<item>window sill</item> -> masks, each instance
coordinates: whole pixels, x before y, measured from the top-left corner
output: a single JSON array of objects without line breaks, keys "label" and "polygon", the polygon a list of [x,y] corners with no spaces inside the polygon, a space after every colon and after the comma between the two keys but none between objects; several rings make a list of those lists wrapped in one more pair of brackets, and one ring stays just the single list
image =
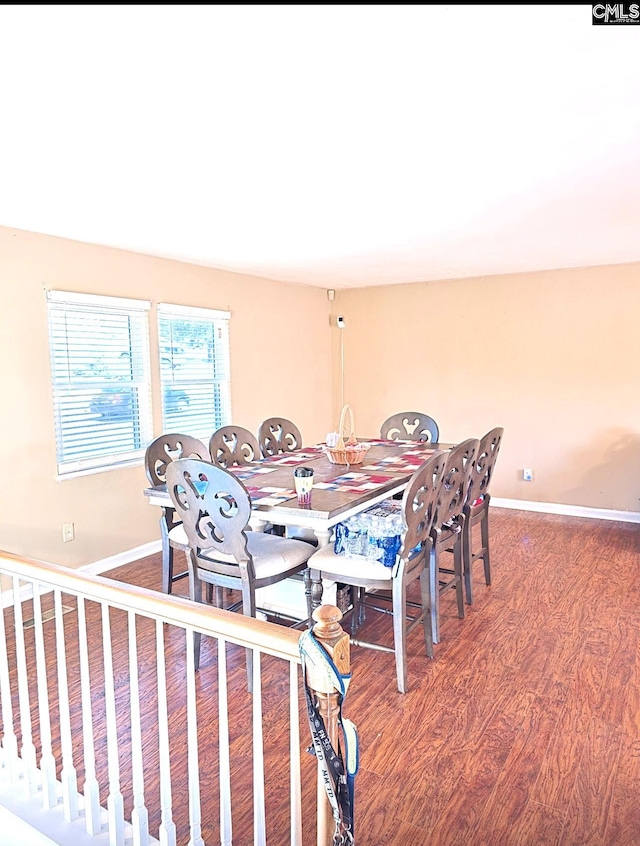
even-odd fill
[{"label": "window sill", "polygon": [[106,465],[75,470],[64,473],[58,473],[55,477],[55,481],[65,481],[69,479],[111,471],[123,469],[136,466],[142,466],[144,462],[143,458],[139,457],[130,460]]}]

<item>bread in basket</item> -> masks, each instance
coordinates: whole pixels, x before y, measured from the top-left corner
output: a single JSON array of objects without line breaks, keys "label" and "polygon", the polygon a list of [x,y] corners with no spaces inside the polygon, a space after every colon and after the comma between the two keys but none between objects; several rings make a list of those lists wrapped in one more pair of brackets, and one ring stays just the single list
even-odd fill
[{"label": "bread in basket", "polygon": [[[335,446],[324,445],[323,450],[330,462],[336,464],[353,465],[362,463],[370,445],[357,442],[354,429],[354,416],[351,408],[347,403],[342,408],[338,430],[338,437]],[[345,434],[345,419],[348,411],[350,419],[349,432]]]}]

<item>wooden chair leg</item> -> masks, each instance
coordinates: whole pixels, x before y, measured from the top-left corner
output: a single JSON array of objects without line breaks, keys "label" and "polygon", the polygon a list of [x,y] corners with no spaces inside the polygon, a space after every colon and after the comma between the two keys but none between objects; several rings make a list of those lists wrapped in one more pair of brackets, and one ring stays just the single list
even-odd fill
[{"label": "wooden chair leg", "polygon": [[170,544],[166,531],[162,531],[162,591],[166,594],[170,594],[172,590],[173,564],[174,552],[173,548]]},{"label": "wooden chair leg", "polygon": [[488,513],[488,507],[481,519],[481,537],[483,548],[483,557],[485,580],[486,585],[490,585],[491,583],[490,561],[489,548],[489,536]]},{"label": "wooden chair leg", "polygon": [[439,557],[437,543],[434,543],[431,550],[428,567],[431,598],[431,612],[430,616],[431,622],[432,640],[433,644],[438,644],[440,640],[439,611],[439,598],[440,594],[439,587]]},{"label": "wooden chair leg", "polygon": [[472,567],[473,561],[472,554],[472,523],[470,519],[465,522],[463,530],[463,562],[466,602],[470,605],[473,604],[472,573]]},{"label": "wooden chair leg", "polygon": [[[202,582],[193,571],[193,567],[189,566],[189,589],[190,599],[197,602],[202,603]],[[194,662],[196,672],[199,668],[201,647],[201,640],[202,636],[200,632],[194,631]]]},{"label": "wooden chair leg", "polygon": [[428,565],[422,572],[420,578],[420,586],[422,610],[424,615],[423,626],[427,654],[429,658],[433,658],[434,654],[432,628],[431,615],[432,596],[430,586],[429,569]]},{"label": "wooden chair leg", "polygon": [[308,626],[309,630],[313,628],[314,622],[312,615],[313,610],[312,591],[312,583],[311,572],[309,568],[306,568],[303,573],[303,579],[306,602],[307,610]]},{"label": "wooden chair leg", "polygon": [[361,602],[361,594],[362,588],[357,587],[352,585],[350,588],[352,605],[350,631],[352,636],[356,634],[362,619],[364,615],[363,606]]},{"label": "wooden chair leg", "polygon": [[394,579],[393,592],[393,614],[394,646],[396,666],[397,684],[399,692],[405,694],[407,686],[406,628],[406,587],[402,579]]},{"label": "wooden chair leg", "polygon": [[455,586],[459,618],[465,618],[465,607],[463,587],[463,563],[462,540],[460,533],[456,539],[453,550],[454,562],[454,570]]},{"label": "wooden chair leg", "polygon": [[[243,612],[246,616],[255,618],[256,613],[255,600],[255,592],[250,584],[243,581],[242,588],[242,596]],[[253,694],[253,649],[247,647],[246,654],[247,678],[248,692]]]},{"label": "wooden chair leg", "polygon": [[355,588],[357,593],[358,603],[358,613],[357,626],[363,625],[366,620],[366,604],[364,600],[366,592],[366,587]]}]

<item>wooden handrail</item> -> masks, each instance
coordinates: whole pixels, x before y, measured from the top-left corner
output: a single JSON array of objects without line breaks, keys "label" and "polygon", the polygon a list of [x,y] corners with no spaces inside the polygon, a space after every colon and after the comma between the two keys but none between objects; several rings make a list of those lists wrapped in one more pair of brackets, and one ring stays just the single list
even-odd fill
[{"label": "wooden handrail", "polygon": [[[301,660],[298,643],[301,633],[294,629],[276,625],[180,597],[161,593],[96,575],[88,574],[62,566],[24,557],[0,550],[0,573],[36,584],[46,589],[57,590],[123,610],[160,620],[165,623],[183,628],[192,628],[206,635],[216,637],[299,664]],[[339,625],[343,614],[334,606],[324,605],[314,611],[314,633],[332,658],[339,672],[349,674],[349,637]],[[334,748],[338,748],[338,692],[326,689],[326,682],[315,678],[310,670],[309,679]],[[329,846],[333,841],[334,821],[323,782],[319,777],[317,788],[317,846]],[[31,599],[30,595],[12,597],[14,603]]]},{"label": "wooden handrail", "polygon": [[114,607],[159,619],[166,623],[183,627],[191,627],[207,635],[219,637],[249,648],[258,648],[263,652],[300,664],[298,645],[300,632],[284,626],[279,626],[222,609],[194,602],[186,598],[165,594],[103,577],[79,572],[63,566],[26,558],[0,550],[0,571],[31,581],[52,589],[81,594],[87,599],[99,602],[105,602]]}]

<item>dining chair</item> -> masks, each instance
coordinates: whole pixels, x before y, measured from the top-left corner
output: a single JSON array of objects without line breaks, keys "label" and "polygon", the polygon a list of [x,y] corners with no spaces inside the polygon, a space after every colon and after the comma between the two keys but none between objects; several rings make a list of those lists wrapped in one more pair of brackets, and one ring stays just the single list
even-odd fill
[{"label": "dining chair", "polygon": [[[242,481],[226,470],[206,461],[188,458],[172,462],[167,469],[167,489],[186,532],[189,548],[189,593],[192,600],[202,602],[202,584],[241,591],[241,600],[237,605],[246,616],[256,617],[256,590],[281,581],[304,570],[314,549],[304,542],[248,530],[248,524],[251,513],[251,499]],[[253,651],[247,649],[248,683],[251,690]],[[195,634],[195,667],[199,668],[201,635]],[[311,598],[307,594],[308,615],[306,623],[311,620]]]},{"label": "dining chair", "polygon": [[[465,606],[463,592],[464,571],[463,556],[463,534],[465,518],[464,508],[470,488],[471,476],[479,446],[479,439],[467,439],[449,451],[443,480],[437,504],[436,515],[433,524],[431,553],[428,571],[432,599],[431,606],[431,626],[433,643],[440,643],[440,596],[449,589],[455,590],[459,618],[465,618]],[[442,556],[445,552],[451,554],[453,559],[453,567],[443,567]]]},{"label": "dining chair", "polygon": [[[496,427],[487,433],[480,441],[477,455],[473,464],[469,494],[464,509],[463,544],[463,559],[466,600],[468,604],[473,604],[472,579],[472,564],[479,559],[483,560],[486,586],[491,584],[491,577],[489,547],[489,508],[490,500],[489,487],[504,431],[502,427]],[[481,547],[473,552],[473,528],[480,523]]]},{"label": "dining chair", "polygon": [[386,440],[410,440],[437,443],[439,438],[439,429],[434,419],[422,412],[407,411],[390,416],[381,426],[380,437]]},{"label": "dining chair", "polygon": [[[390,614],[389,609],[375,605],[376,600],[390,600],[393,619],[394,648],[353,638],[353,644],[395,653],[397,687],[400,694],[407,691],[407,663],[406,644],[409,633],[422,623],[428,657],[433,657],[433,648],[430,613],[433,600],[430,594],[430,581],[421,577],[430,558],[432,539],[431,531],[447,461],[446,452],[436,452],[413,473],[404,493],[401,508],[404,527],[401,537],[401,545],[393,567],[388,567],[375,560],[335,553],[333,545],[326,546],[317,551],[308,562],[312,581],[316,583],[322,578],[352,586],[354,598],[351,623],[353,635],[362,621],[359,604]],[[410,616],[406,590],[419,579],[421,599],[415,616]]]},{"label": "dining chair", "polygon": [[[204,444],[193,436],[177,433],[165,433],[152,441],[147,447],[145,455],[145,465],[147,477],[152,486],[165,485],[167,468],[176,459],[189,457],[208,458],[208,451]],[[186,535],[180,521],[176,520],[174,508],[163,508],[160,520],[162,547],[162,591],[171,594],[173,583],[188,575],[188,569],[174,576],[174,549],[186,553],[189,549]]]},{"label": "dining chair", "polygon": [[302,447],[302,437],[298,428],[290,421],[284,418],[274,417],[265,420],[259,427],[258,440],[261,452],[264,458],[288,452],[292,452]]},{"label": "dining chair", "polygon": [[209,451],[212,463],[224,468],[248,464],[260,460],[261,456],[257,439],[253,433],[243,427],[228,425],[220,428],[213,433],[209,441]]}]

